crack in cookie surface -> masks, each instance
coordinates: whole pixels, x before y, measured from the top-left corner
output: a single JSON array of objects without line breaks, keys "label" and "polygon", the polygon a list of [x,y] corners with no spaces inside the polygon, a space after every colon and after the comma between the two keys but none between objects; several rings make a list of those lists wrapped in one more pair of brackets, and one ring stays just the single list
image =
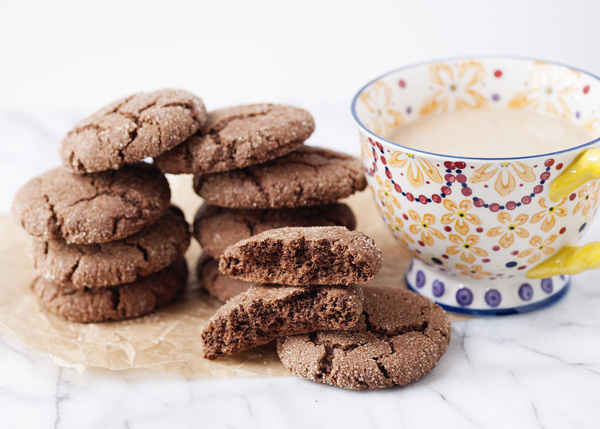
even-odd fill
[{"label": "crack in cookie surface", "polygon": [[446,350],[450,340],[450,322],[443,309],[422,296],[403,289],[380,286],[364,286],[363,290],[365,295],[362,315],[354,328],[344,331],[320,331],[307,335],[289,336],[278,341],[278,353],[284,365],[298,376],[350,389],[375,389],[407,384],[418,379],[433,369]]},{"label": "crack in cookie surface", "polygon": [[156,156],[182,142],[195,132],[206,120],[206,110],[201,100],[187,91],[177,90],[161,90],[151,93],[140,93],[119,100],[83,120],[70,131],[61,143],[60,153],[64,166],[75,173],[87,173],[119,168],[125,164],[141,160],[147,157]]}]

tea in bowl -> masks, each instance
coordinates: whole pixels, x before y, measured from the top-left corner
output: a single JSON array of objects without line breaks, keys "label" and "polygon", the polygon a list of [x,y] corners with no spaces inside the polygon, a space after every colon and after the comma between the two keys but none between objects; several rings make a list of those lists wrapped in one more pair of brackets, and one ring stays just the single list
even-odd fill
[{"label": "tea in bowl", "polygon": [[600,199],[600,80],[588,73],[563,65],[518,58],[483,57],[446,60],[406,67],[383,75],[363,87],[353,99],[352,113],[359,130],[362,156],[370,188],[384,220],[394,236],[415,256],[405,276],[409,288],[432,299],[450,311],[473,315],[502,315],[520,313],[545,307],[561,298],[568,291],[570,276],[587,269],[600,267],[600,244],[576,245],[596,213]]}]

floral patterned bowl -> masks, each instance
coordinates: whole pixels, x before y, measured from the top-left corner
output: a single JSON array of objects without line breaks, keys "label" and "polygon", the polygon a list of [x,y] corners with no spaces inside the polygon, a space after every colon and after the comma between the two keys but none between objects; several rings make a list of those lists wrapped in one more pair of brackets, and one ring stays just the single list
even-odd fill
[{"label": "floral patterned bowl", "polygon": [[600,135],[600,78],[566,66],[528,59],[485,57],[451,60],[406,67],[381,76],[363,87],[353,99],[352,112],[359,131],[363,160],[369,184],[383,218],[395,237],[415,256],[405,277],[410,288],[432,299],[450,311],[474,315],[501,315],[525,312],[544,307],[556,301],[565,294],[569,286],[569,275],[600,266],[600,244],[594,243],[580,247],[571,245],[579,240],[598,208],[600,188],[600,138],[575,148],[558,152],[518,158],[472,158],[447,156],[410,149],[389,141],[385,137],[390,130],[428,115],[469,108],[506,108],[527,110],[565,118]]}]

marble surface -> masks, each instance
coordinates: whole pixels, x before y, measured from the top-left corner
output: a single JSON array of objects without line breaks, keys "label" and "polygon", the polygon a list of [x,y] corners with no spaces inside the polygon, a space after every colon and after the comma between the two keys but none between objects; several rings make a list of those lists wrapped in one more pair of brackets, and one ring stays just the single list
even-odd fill
[{"label": "marble surface", "polygon": [[[471,319],[453,323],[451,345],[436,369],[416,383],[405,387],[373,392],[352,392],[289,377],[260,377],[241,379],[191,379],[144,370],[116,372],[88,368],[82,373],[56,365],[51,357],[33,351],[6,335],[0,336],[0,427],[14,428],[77,427],[220,427],[309,427],[330,425],[367,428],[390,427],[493,427],[592,428],[600,425],[600,272],[588,272],[576,277],[566,298],[541,312],[503,318]],[[58,163],[56,146],[62,135],[85,111],[26,113],[20,110],[3,109],[0,116],[0,214],[8,213],[14,193],[27,179]],[[291,100],[313,111],[318,127],[312,142],[352,153],[357,153],[356,136],[344,102],[327,105]],[[600,239],[600,221],[589,230],[586,240]]]}]

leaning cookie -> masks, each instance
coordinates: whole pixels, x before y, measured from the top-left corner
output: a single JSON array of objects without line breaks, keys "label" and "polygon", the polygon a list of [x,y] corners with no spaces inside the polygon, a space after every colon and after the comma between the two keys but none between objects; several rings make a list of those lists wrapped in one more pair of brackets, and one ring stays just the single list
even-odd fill
[{"label": "leaning cookie", "polygon": [[62,168],[53,169],[31,180],[18,191],[13,204],[13,215],[30,235],[46,241],[63,239],[68,243],[102,243],[120,239],[134,234],[162,217],[169,207],[170,193],[169,185],[162,172],[152,165],[145,163],[134,163],[119,170],[83,175],[72,174]]},{"label": "leaning cookie", "polygon": [[89,323],[121,320],[145,315],[170,302],[185,285],[187,278],[187,267],[184,259],[177,259],[168,267],[147,277],[140,278],[132,283],[110,287],[77,289],[50,282],[41,277],[37,277],[32,284],[32,290],[36,299],[41,307],[72,322]]},{"label": "leaning cookie", "polygon": [[309,335],[292,336],[278,340],[277,350],[282,363],[296,376],[348,389],[378,389],[407,384],[416,380],[428,373],[435,367],[446,350],[450,340],[450,322],[444,310],[425,297],[403,289],[380,286],[365,286],[364,291],[363,314],[354,328],[344,331],[319,331]]},{"label": "leaning cookie", "polygon": [[307,146],[302,147],[284,156],[265,163],[236,170],[194,177],[194,188],[197,194],[213,205],[232,208],[261,209],[271,208],[276,209],[287,207],[292,208],[331,203],[366,188],[366,181],[361,161],[351,156],[325,149]]},{"label": "leaning cookie", "polygon": [[194,235],[204,250],[214,258],[218,258],[222,255],[226,248],[242,240],[271,229],[286,227],[309,226],[344,226],[351,230],[356,227],[356,220],[352,210],[345,204],[337,203],[293,209],[279,209],[275,210],[265,209],[228,209],[205,203],[199,208],[194,221]]},{"label": "leaning cookie", "polygon": [[213,316],[208,322],[201,335],[204,348],[204,358],[214,359],[265,344],[280,336],[306,333],[321,329],[347,329],[355,325],[361,313],[362,307],[362,292],[359,286],[343,287],[331,286],[308,288],[291,287],[286,286],[280,287],[269,285],[257,285],[227,301]]},{"label": "leaning cookie", "polygon": [[372,238],[361,232],[349,230],[343,227],[291,227],[270,230],[241,241],[227,248],[220,259],[219,269],[224,274],[241,280],[277,284],[302,286],[331,284],[344,285],[369,282],[378,274],[382,267],[382,259],[381,252]]},{"label": "leaning cookie", "polygon": [[220,301],[224,302],[237,295],[246,291],[256,283],[246,282],[229,277],[220,273],[218,267],[218,261],[208,256],[205,252],[198,260],[197,269],[197,275],[200,286],[203,289],[210,295]]},{"label": "leaning cookie", "polygon": [[37,239],[31,240],[30,251],[36,272],[47,280],[62,284],[68,284],[77,289],[88,287],[104,287],[129,283],[158,271],[170,265],[175,259],[183,256],[190,243],[189,227],[181,211],[172,205],[168,212],[155,223],[133,235],[120,240],[99,244],[66,244],[64,240],[45,241]]},{"label": "leaning cookie", "polygon": [[70,171],[81,174],[120,168],[124,165],[158,155],[180,144],[198,130],[206,120],[207,116],[205,107],[201,99],[186,91],[174,89],[163,89],[155,92],[135,94],[112,103],[77,124],[66,136],[61,143],[59,152],[63,165]]},{"label": "leaning cookie", "polygon": [[231,170],[264,162],[284,155],[299,147],[314,132],[314,122],[312,116],[305,110],[285,105],[258,104],[254,105],[232,107],[216,110],[208,114],[208,119],[198,132],[181,144],[155,158],[155,164],[166,173],[179,174],[193,174],[200,175]]}]

